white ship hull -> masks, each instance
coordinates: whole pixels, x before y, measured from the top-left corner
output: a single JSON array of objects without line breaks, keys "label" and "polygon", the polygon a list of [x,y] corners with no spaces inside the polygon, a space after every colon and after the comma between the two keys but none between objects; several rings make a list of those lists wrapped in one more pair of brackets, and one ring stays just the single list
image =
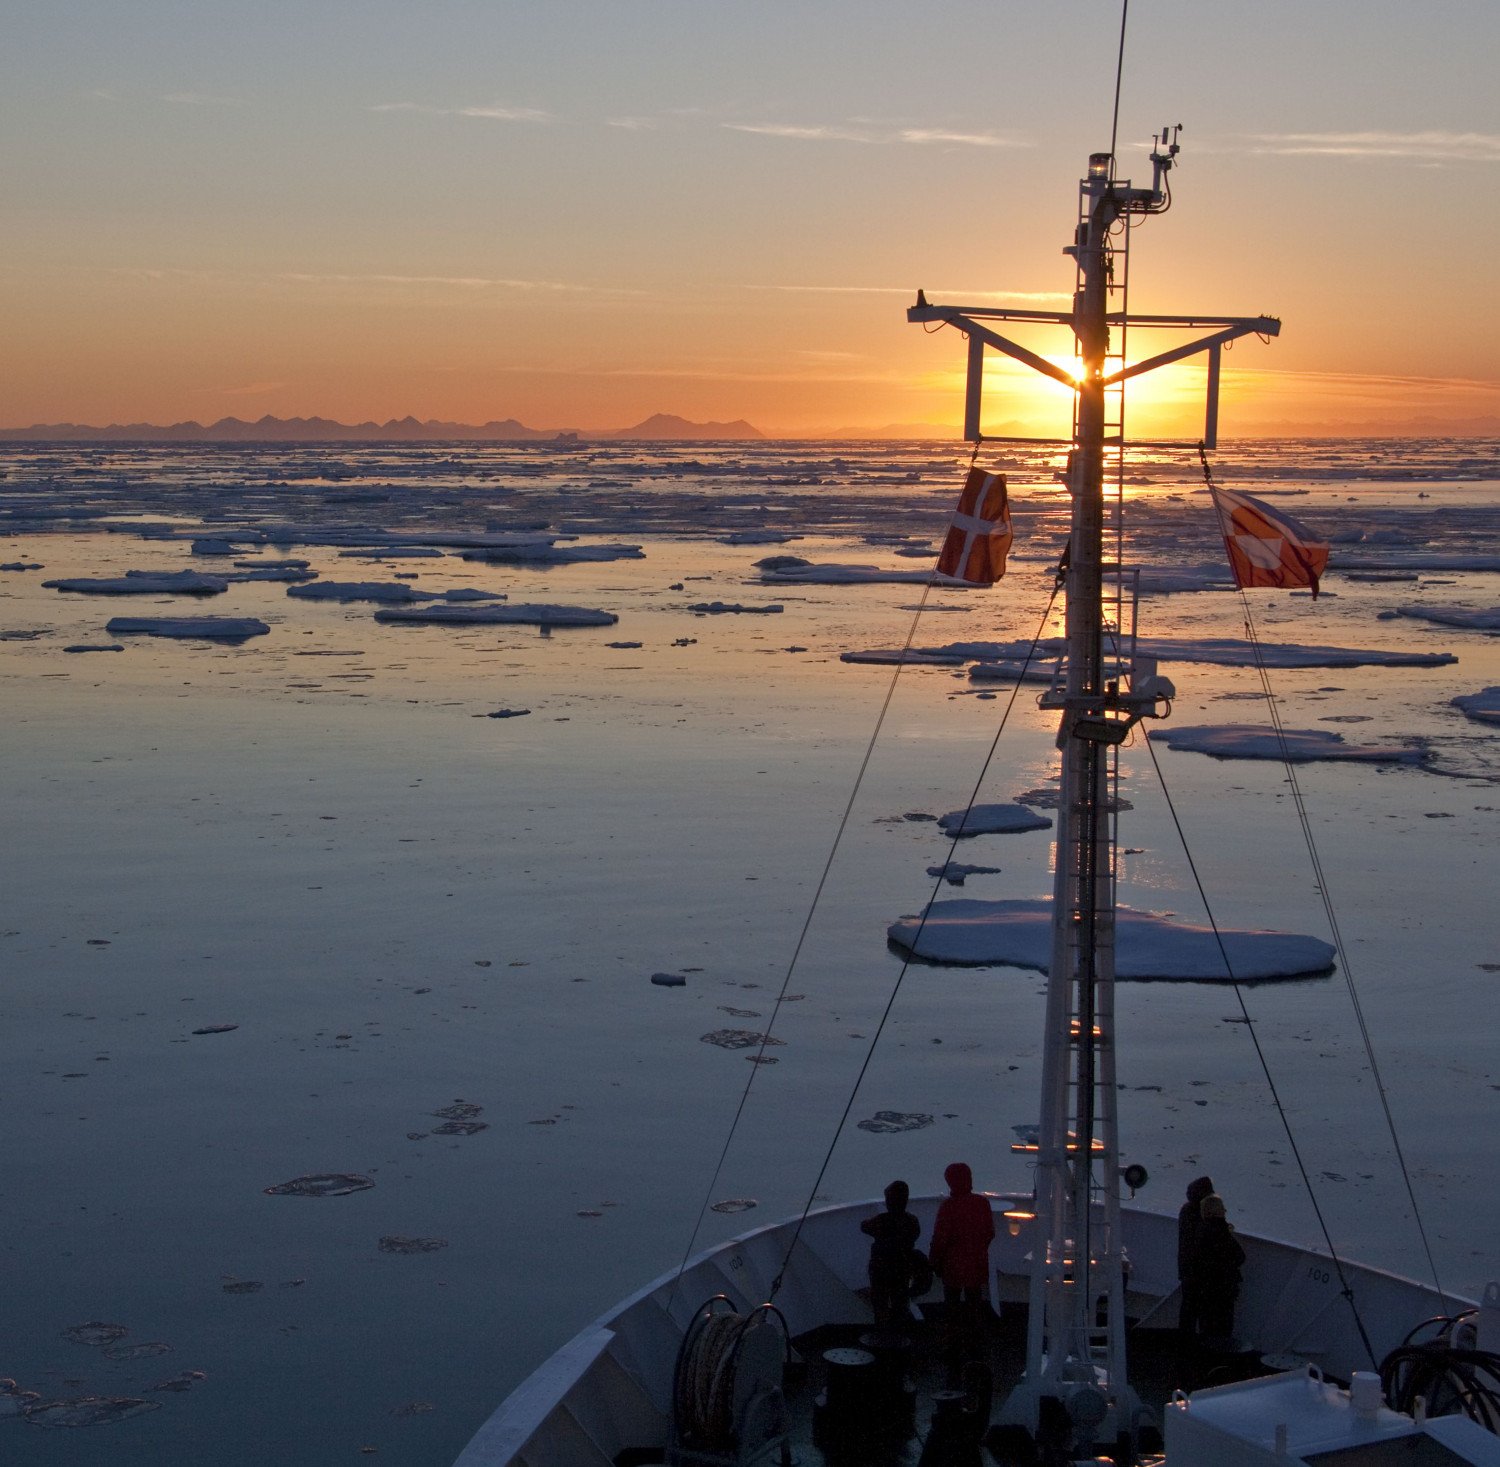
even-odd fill
[{"label": "white ship hull", "polygon": [[[545,1362],[501,1404],[463,1451],[455,1467],[608,1467],[625,1448],[666,1443],[675,1363],[684,1328],[706,1299],[723,1292],[744,1312],[766,1299],[797,1221],[790,1219],[754,1230],[696,1256],[680,1277],[667,1273],[590,1324]],[[1236,1337],[1244,1347],[1287,1367],[1305,1362],[1340,1380],[1373,1366],[1327,1254],[1279,1240],[1239,1233],[1247,1258],[1235,1319]],[[870,1322],[869,1305],[858,1291],[865,1286],[868,1243],[858,1224],[883,1204],[876,1199],[824,1208],[809,1215],[776,1300],[794,1337],[824,1324]],[[1129,1270],[1126,1314],[1139,1327],[1174,1327],[1178,1305],[1176,1216],[1126,1205],[1120,1212]],[[1378,1361],[1424,1319],[1477,1306],[1406,1278],[1343,1260],[1343,1267]],[[992,1303],[1023,1303],[1029,1286],[1031,1240],[1026,1229],[1012,1237],[998,1213],[1020,1198],[996,1197],[997,1235],[992,1248]],[[912,1198],[911,1208],[930,1237],[939,1197]]]}]

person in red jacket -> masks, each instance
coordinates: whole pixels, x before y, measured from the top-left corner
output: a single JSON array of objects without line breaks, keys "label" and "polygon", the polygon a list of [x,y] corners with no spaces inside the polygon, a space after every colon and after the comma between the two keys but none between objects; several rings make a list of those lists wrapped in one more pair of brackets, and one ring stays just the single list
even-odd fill
[{"label": "person in red jacket", "polygon": [[971,1167],[957,1161],[946,1168],[944,1175],[950,1194],[939,1206],[929,1251],[931,1265],[943,1284],[948,1341],[947,1360],[950,1379],[956,1379],[964,1355],[973,1353],[977,1341],[981,1308],[988,1296],[988,1254],[996,1230],[989,1198],[974,1193]]}]

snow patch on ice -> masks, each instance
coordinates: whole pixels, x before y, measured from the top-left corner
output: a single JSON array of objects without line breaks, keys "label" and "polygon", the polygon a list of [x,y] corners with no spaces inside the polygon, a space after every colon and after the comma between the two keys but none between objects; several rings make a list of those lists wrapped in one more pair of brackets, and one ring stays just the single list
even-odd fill
[{"label": "snow patch on ice", "polygon": [[205,616],[184,618],[113,618],[106,624],[106,632],[114,636],[136,634],[177,639],[206,639],[236,643],[269,632],[269,626],[259,619]]},{"label": "snow patch on ice", "polygon": [[883,569],[875,566],[855,564],[811,563],[785,564],[796,557],[772,557],[759,563],[761,571],[760,579],[763,584],[799,584],[838,585],[892,583],[925,583],[931,580],[931,571],[925,570]]},{"label": "snow patch on ice", "polygon": [[[1322,975],[1332,969],[1336,952],[1331,944],[1312,937],[1271,931],[1219,928],[1233,972],[1227,972],[1213,930],[1207,927],[1173,921],[1161,915],[1121,908],[1116,915],[1116,977],[1129,980],[1164,979],[1211,982],[1254,981]],[[1046,972],[1051,961],[1051,901],[1047,899],[978,900],[952,899],[932,903],[926,919],[904,917],[887,928],[890,944],[903,954],[939,965],[1016,967]]]},{"label": "snow patch on ice", "polygon": [[544,626],[608,626],[618,622],[616,614],[594,609],[553,604],[465,605],[440,604],[415,607],[397,607],[383,608],[374,614],[378,621],[396,623],[454,625],[525,624]]},{"label": "snow patch on ice", "polygon": [[1198,752],[1220,759],[1280,760],[1284,757],[1291,762],[1333,761],[1416,764],[1425,761],[1422,749],[1399,745],[1349,744],[1340,733],[1326,730],[1283,730],[1279,738],[1275,730],[1263,725],[1227,724],[1173,727],[1149,730],[1149,737],[1174,749]]},{"label": "snow patch on ice", "polygon": [[1480,722],[1500,725],[1500,686],[1490,686],[1477,693],[1457,696],[1451,700],[1453,706],[1457,707],[1471,719]]},{"label": "snow patch on ice", "polygon": [[159,594],[214,595],[227,591],[228,582],[225,578],[210,576],[194,571],[165,572],[130,570],[121,577],[91,578],[65,578],[42,582],[43,586],[67,592],[104,595]]},{"label": "snow patch on ice", "polygon": [[938,823],[941,829],[951,837],[967,838],[983,834],[1016,833],[1051,828],[1052,820],[1020,804],[1012,803],[975,804],[966,811],[962,810],[950,812],[940,817]]},{"label": "snow patch on ice", "polygon": [[1433,606],[1403,606],[1380,614],[1382,620],[1400,617],[1422,620],[1450,627],[1480,631],[1500,636],[1500,607],[1477,609],[1443,605]]}]

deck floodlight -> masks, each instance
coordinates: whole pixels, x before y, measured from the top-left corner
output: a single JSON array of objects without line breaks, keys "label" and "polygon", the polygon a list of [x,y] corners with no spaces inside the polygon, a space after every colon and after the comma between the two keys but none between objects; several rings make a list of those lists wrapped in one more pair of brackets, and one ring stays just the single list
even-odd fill
[{"label": "deck floodlight", "polygon": [[1013,1237],[1018,1237],[1024,1225],[1035,1220],[1036,1215],[1033,1211],[1022,1208],[1012,1208],[1006,1210],[1003,1215],[1009,1235]]},{"label": "deck floodlight", "polygon": [[1120,1172],[1121,1179],[1130,1191],[1132,1196],[1148,1182],[1149,1176],[1145,1167],[1137,1162],[1123,1167]]},{"label": "deck floodlight", "polygon": [[1088,179],[1093,180],[1105,181],[1109,178],[1113,156],[1109,153],[1094,153],[1089,156],[1088,167]]}]

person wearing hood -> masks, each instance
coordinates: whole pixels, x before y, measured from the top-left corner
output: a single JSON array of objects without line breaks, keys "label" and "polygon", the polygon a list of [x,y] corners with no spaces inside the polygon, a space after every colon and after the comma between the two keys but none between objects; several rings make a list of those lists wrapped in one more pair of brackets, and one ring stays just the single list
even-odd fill
[{"label": "person wearing hood", "polygon": [[996,1233],[989,1198],[974,1193],[971,1167],[958,1161],[946,1168],[944,1175],[950,1194],[939,1206],[929,1251],[932,1268],[943,1284],[946,1317],[949,1322],[949,1375],[954,1378],[966,1347],[971,1347],[978,1330],[979,1311],[988,1294],[989,1247]]},{"label": "person wearing hood", "polygon": [[1183,1340],[1193,1340],[1204,1331],[1202,1292],[1201,1288],[1203,1219],[1201,1209],[1202,1201],[1215,1192],[1212,1180],[1207,1176],[1201,1176],[1188,1183],[1185,1201],[1179,1211],[1178,1230],[1177,1269],[1180,1287],[1179,1330]]},{"label": "person wearing hood", "polygon": [[1227,1219],[1225,1203],[1219,1195],[1211,1193],[1199,1204],[1202,1219],[1197,1268],[1197,1282],[1202,1332],[1210,1347],[1224,1350],[1233,1349],[1233,1321],[1235,1306],[1239,1294],[1246,1255]]},{"label": "person wearing hood", "polygon": [[884,1189],[886,1210],[861,1221],[861,1230],[872,1239],[868,1268],[872,1305],[877,1329],[899,1328],[912,1322],[909,1301],[914,1249],[921,1232],[921,1222],[908,1211],[909,1187],[905,1180],[895,1180]]}]

